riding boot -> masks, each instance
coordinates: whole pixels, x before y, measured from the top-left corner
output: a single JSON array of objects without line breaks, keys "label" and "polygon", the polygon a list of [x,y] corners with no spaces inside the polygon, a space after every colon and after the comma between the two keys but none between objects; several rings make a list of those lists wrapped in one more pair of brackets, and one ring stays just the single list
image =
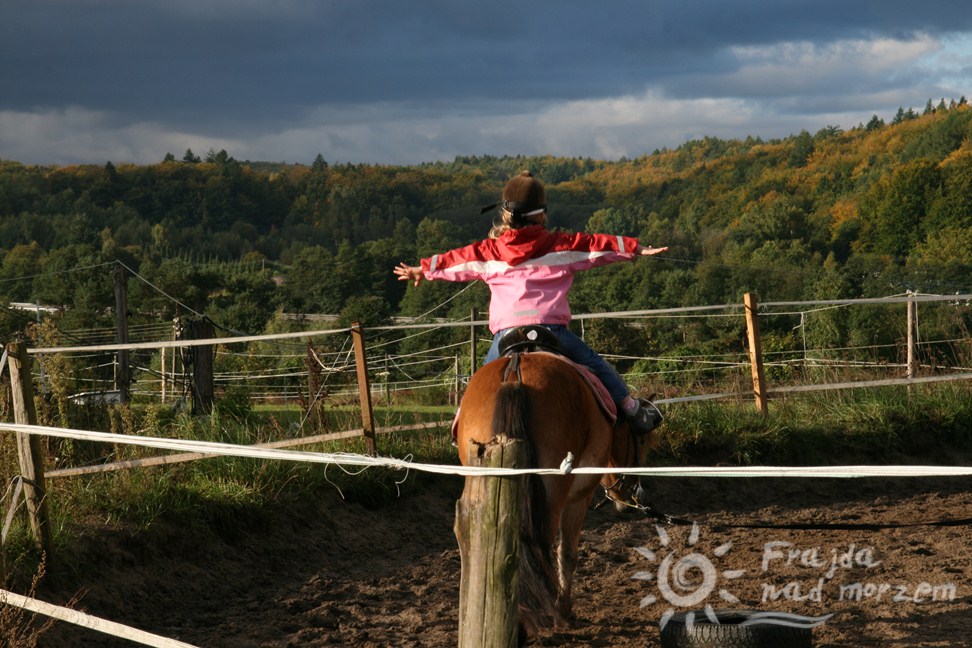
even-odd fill
[{"label": "riding boot", "polygon": [[640,406],[632,413],[627,415],[629,425],[635,433],[645,434],[651,431],[661,424],[664,418],[661,412],[656,405],[649,400],[644,398],[637,399]]}]

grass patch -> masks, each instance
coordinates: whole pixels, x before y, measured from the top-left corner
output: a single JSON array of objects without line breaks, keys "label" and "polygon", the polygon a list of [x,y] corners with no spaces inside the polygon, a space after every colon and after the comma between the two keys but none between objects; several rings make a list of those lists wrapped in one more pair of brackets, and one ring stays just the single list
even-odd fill
[{"label": "grass patch", "polygon": [[885,388],[838,392],[820,392],[770,401],[769,413],[764,416],[750,403],[700,402],[671,407],[662,434],[663,442],[658,459],[667,464],[715,465],[835,465],[853,463],[898,463],[913,461],[948,464],[966,462],[972,453],[972,391],[966,386],[953,385],[944,387]]}]

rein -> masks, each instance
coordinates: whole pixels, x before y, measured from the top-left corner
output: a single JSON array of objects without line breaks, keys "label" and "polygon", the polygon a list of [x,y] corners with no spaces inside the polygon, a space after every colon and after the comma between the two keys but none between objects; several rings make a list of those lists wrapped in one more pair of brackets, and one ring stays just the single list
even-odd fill
[{"label": "rein", "polygon": [[[693,520],[677,517],[657,510],[649,504],[639,502],[635,499],[623,501],[615,497],[605,488],[605,499],[595,506],[595,510],[608,501],[639,511],[648,519],[668,525],[706,527],[714,530],[735,529],[770,529],[793,530],[855,530],[874,531],[901,528],[926,527],[949,527],[972,526],[972,518],[904,523],[772,523],[762,522],[727,524],[704,524]],[[624,477],[620,477],[610,488],[614,488]]]}]

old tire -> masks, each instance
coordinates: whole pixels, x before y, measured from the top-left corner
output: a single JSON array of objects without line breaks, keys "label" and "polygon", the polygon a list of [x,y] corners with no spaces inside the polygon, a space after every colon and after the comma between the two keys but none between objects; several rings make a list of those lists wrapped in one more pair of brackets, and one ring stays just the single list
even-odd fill
[{"label": "old tire", "polygon": [[812,648],[812,630],[808,628],[799,628],[760,622],[755,622],[749,625],[741,625],[751,617],[755,612],[743,610],[739,611],[715,611],[714,615],[717,623],[712,622],[703,611],[675,614],[661,630],[661,648]]}]

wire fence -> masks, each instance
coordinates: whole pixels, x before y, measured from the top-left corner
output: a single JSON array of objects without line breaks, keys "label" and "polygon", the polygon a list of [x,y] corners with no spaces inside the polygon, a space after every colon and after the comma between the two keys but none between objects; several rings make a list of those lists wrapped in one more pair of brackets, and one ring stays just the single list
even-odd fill
[{"label": "wire fence", "polygon": [[[171,324],[133,328],[133,340],[110,344],[107,331],[75,331],[70,338],[87,344],[27,349],[35,358],[33,380],[44,390],[58,390],[81,402],[84,395],[102,403],[120,392],[118,381],[122,353],[132,354],[131,395],[136,402],[159,404],[183,402],[198,385],[200,353],[212,354],[211,378],[216,399],[242,395],[247,401],[296,403],[308,411],[318,402],[342,403],[359,395],[363,365],[372,397],[390,402],[429,391],[433,400],[458,399],[463,383],[479,364],[489,340],[483,321],[463,321],[401,324],[370,329],[364,355],[355,353],[351,329],[306,330],[253,336],[166,339],[173,331]],[[760,357],[771,377],[770,393],[783,394],[810,391],[972,379],[972,338],[969,334],[971,296],[898,295],[880,299],[763,304],[757,318],[768,323]],[[741,398],[753,364],[753,355],[740,340],[746,324],[743,304],[706,307],[590,314],[576,317],[582,335],[601,340],[600,322],[621,323],[613,332],[634,341],[645,352],[603,354],[624,370],[628,382],[661,386],[666,392],[657,402],[688,402],[714,398]],[[456,474],[496,474],[497,469],[419,464],[406,459],[288,450],[295,440],[248,445],[16,424],[0,424],[0,429],[29,437],[42,436],[179,451],[185,453],[47,473],[50,477],[190,460],[217,455]],[[863,466],[761,467],[680,467],[609,469],[615,473],[662,476],[728,477],[772,477],[969,476],[972,468],[940,466]],[[168,648],[187,644],[1,590],[0,601],[149,645]],[[708,345],[704,352],[693,352],[691,345],[665,352],[646,352],[659,329],[684,327],[686,322],[702,323],[725,335],[721,345]],[[870,318],[881,333],[866,338],[840,332],[841,317]],[[535,469],[501,473],[605,473],[605,467],[571,467],[568,456],[559,469]],[[25,493],[36,485],[33,473],[23,466]],[[361,435],[364,430],[347,430],[342,435]],[[320,441],[314,437],[297,440],[303,443]]]},{"label": "wire fence", "polygon": [[[309,329],[253,336],[174,339],[179,329],[169,322],[131,326],[131,339],[123,344],[107,341],[112,330],[71,331],[70,340],[85,340],[84,344],[28,349],[42,361],[35,368],[41,390],[60,389],[82,403],[85,397],[112,399],[119,390],[119,361],[122,350],[130,355],[132,365],[128,385],[135,403],[175,404],[190,398],[197,376],[193,349],[206,348],[212,355],[212,387],[216,401],[229,395],[255,404],[271,403],[307,406],[316,402],[345,403],[359,392],[350,329]],[[859,381],[913,379],[922,375],[957,375],[972,371],[972,296],[903,294],[880,298],[761,303],[759,310],[762,334],[762,358],[771,390],[800,389]],[[743,391],[752,363],[745,344],[745,322],[742,303],[721,305],[575,315],[575,327],[581,337],[617,367],[627,381],[638,390],[660,392],[669,401],[698,399],[701,395]],[[372,396],[378,404],[409,399],[456,403],[466,381],[481,362],[490,341],[485,321],[469,319],[461,321],[409,322],[367,329],[366,353]],[[652,349],[654,340],[712,336],[707,342]]]}]

